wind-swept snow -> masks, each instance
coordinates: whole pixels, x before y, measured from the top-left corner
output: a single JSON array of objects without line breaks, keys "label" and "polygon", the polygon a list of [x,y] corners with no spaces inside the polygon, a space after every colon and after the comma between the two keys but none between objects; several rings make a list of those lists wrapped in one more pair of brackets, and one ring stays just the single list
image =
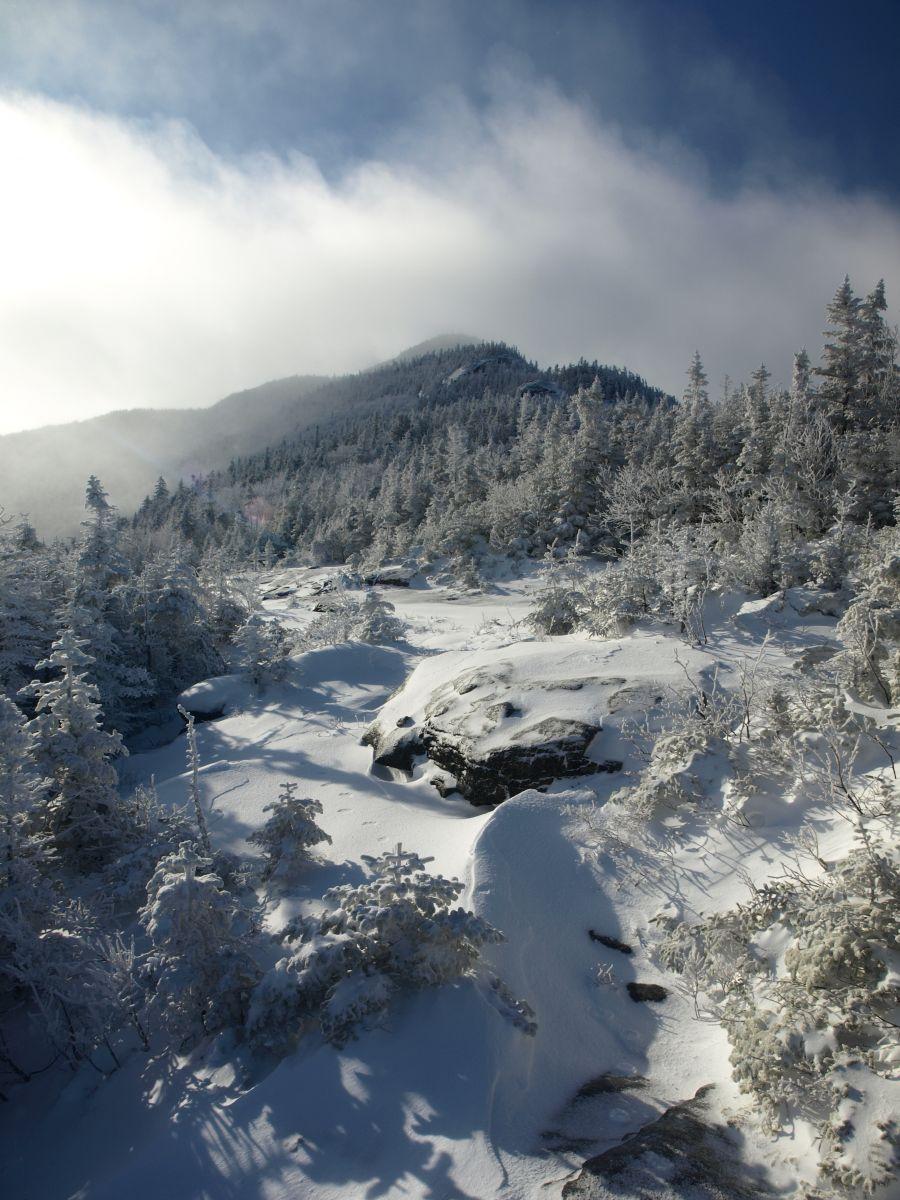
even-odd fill
[{"label": "wind-swept snow", "polygon": [[[432,588],[391,589],[390,598],[409,627],[408,643],[381,647],[352,642],[292,657],[285,680],[258,695],[230,676],[196,686],[181,699],[188,709],[226,714],[197,728],[202,796],[214,845],[246,855],[258,853],[248,841],[285,781],[322,804],[320,823],[333,842],[294,888],[270,899],[266,920],[273,931],[295,915],[315,911],[326,888],[363,878],[363,857],[401,845],[433,859],[433,871],[465,881],[464,902],[507,936],[484,953],[490,965],[535,1011],[539,1032],[530,1038],[503,1019],[486,985],[472,980],[403,997],[386,1022],[339,1050],[313,1038],[282,1062],[261,1066],[225,1043],[190,1058],[134,1056],[108,1081],[80,1074],[57,1095],[49,1077],[0,1127],[6,1187],[17,1200],[157,1200],[161,1196],[239,1200],[401,1200],[521,1200],[556,1195],[583,1163],[711,1082],[719,1109],[738,1104],[721,1027],[696,1019],[691,998],[651,958],[653,919],[662,911],[694,914],[725,909],[744,895],[744,877],[765,878],[776,869],[789,821],[777,832],[695,822],[676,845],[661,838],[656,855],[620,860],[596,834],[595,815],[640,763],[623,727],[692,679],[730,678],[756,638],[766,612],[745,605],[737,622],[710,619],[711,644],[695,649],[657,628],[605,643],[566,636],[535,643],[516,624],[528,608],[531,583],[519,579],[484,595],[451,594]],[[477,809],[457,795],[442,798],[430,784],[433,768],[420,762],[408,778],[372,773],[372,752],[360,739],[373,720],[420,719],[435,692],[467,672],[497,675],[502,667],[515,720],[577,719],[603,726],[589,753],[624,762],[624,773],[558,781],[545,792],[525,791],[492,810]],[[174,806],[188,797],[184,738],[128,760],[130,783],[155,778],[161,799]],[[779,613],[780,639],[764,649],[776,669],[790,670],[787,652],[822,639],[834,621],[820,613],[802,615],[795,605]],[[285,626],[304,627],[313,602],[296,594],[316,573],[280,572],[266,609]],[[776,1183],[802,1171],[806,1132],[802,1128],[774,1163]],[[670,996],[661,1004],[634,1003],[629,982],[665,984]],[[630,956],[596,941],[591,930],[630,944]],[[456,688],[453,703],[461,706],[474,692]],[[760,1158],[751,1140],[743,1151]]]}]

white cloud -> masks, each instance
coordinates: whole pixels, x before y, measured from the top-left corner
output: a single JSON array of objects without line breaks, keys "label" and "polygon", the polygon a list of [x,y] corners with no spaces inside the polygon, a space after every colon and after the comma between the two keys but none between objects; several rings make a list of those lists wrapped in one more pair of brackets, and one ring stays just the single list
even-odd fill
[{"label": "white cloud", "polygon": [[544,363],[588,356],[629,366],[670,390],[679,390],[689,356],[698,345],[714,378],[744,375],[763,358],[783,378],[796,346],[818,350],[822,307],[846,270],[863,290],[882,277],[900,287],[900,217],[874,198],[844,198],[824,187],[785,179],[783,187],[716,198],[690,156],[632,147],[548,89],[506,90],[483,116],[456,99],[452,121],[435,117],[396,144],[388,160],[364,164],[336,182],[326,182],[311,160],[256,157],[236,163],[217,158],[188,128],[177,124],[132,124],[20,93],[0,97],[0,138],[5,168],[0,210],[5,246],[0,286],[0,372],[5,383],[0,432],[125,407],[199,404],[281,374],[353,370],[440,331],[462,329],[511,341]]}]

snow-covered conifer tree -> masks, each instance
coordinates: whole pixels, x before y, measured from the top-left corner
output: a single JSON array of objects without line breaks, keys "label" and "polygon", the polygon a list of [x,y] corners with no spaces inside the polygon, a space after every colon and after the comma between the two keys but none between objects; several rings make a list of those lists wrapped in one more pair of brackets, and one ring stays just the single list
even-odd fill
[{"label": "snow-covered conifer tree", "polygon": [[48,659],[36,665],[53,676],[46,682],[34,682],[26,691],[35,698],[36,716],[27,728],[35,734],[38,768],[50,783],[50,798],[43,806],[43,827],[63,861],[82,870],[96,869],[122,850],[128,839],[127,815],[117,796],[118,777],[112,760],[127,753],[118,734],[104,731],[98,689],[86,676],[94,660],[84,649],[86,642],[67,629],[55,641]]},{"label": "snow-covered conifer tree", "polygon": [[92,475],[87,483],[85,504],[90,516],[85,522],[72,584],[65,610],[65,620],[75,635],[88,647],[92,661],[89,674],[98,689],[107,727],[127,731],[132,727],[134,703],[152,692],[152,683],[148,670],[138,662],[139,653],[134,643],[127,618],[121,611],[117,589],[131,574],[130,565],[120,549],[116,513],[99,481]]},{"label": "snow-covered conifer tree", "polygon": [[281,679],[286,669],[286,660],[291,648],[282,626],[266,618],[261,611],[251,613],[234,636],[234,644],[241,650],[245,669],[255,689],[262,691],[272,683]]},{"label": "snow-covered conifer tree", "polygon": [[768,384],[770,374],[764,363],[752,373],[750,386],[743,390],[745,408],[744,423],[744,441],[737,464],[742,476],[752,485],[767,476],[772,463],[772,450]]},{"label": "snow-covered conifer tree", "polygon": [[222,660],[214,644],[212,624],[196,572],[189,562],[183,545],[176,545],[163,555],[147,564],[135,584],[136,633],[143,665],[154,680],[156,692],[171,694],[198,680],[222,671]]},{"label": "snow-covered conifer tree", "polygon": [[822,379],[818,389],[819,402],[828,418],[839,432],[845,432],[852,424],[859,395],[859,375],[861,363],[860,332],[860,302],[853,292],[848,276],[844,280],[826,310],[830,328],[826,333],[828,340],[823,349],[822,364],[815,373]]},{"label": "snow-covered conifer tree", "polygon": [[0,888],[13,885],[16,881],[24,878],[25,869],[44,857],[42,841],[35,831],[39,823],[38,810],[47,792],[47,782],[39,775],[35,760],[35,739],[33,731],[26,726],[24,716],[15,704],[4,696],[0,696]]},{"label": "snow-covered conifer tree", "polygon": [[[482,946],[504,940],[502,934],[479,916],[454,905],[464,886],[457,881],[430,875],[425,869],[427,860],[398,846],[396,851],[376,858],[363,857],[374,877],[359,886],[345,885],[324,893],[328,909],[323,916],[303,918],[290,923],[284,932],[285,940],[300,940],[296,950],[264,976],[254,995],[248,1021],[249,1039],[263,1050],[282,1050],[296,1040],[310,1022],[318,1021],[326,1038],[338,1045],[345,1043],[360,1022],[380,1019],[397,989],[434,986],[477,973]],[[526,1032],[534,1032],[533,1014],[525,1003],[514,1001],[500,983],[490,977],[494,996],[502,996],[505,1014]]]},{"label": "snow-covered conifer tree", "polygon": [[248,840],[262,848],[266,855],[265,878],[275,877],[284,882],[291,881],[312,859],[311,848],[324,842],[331,843],[331,837],[320,828],[314,819],[323,812],[321,803],[313,798],[296,796],[297,783],[283,782],[278,798],[262,810],[271,814],[263,827],[251,835]]},{"label": "snow-covered conifer tree", "polygon": [[374,590],[370,590],[365,595],[353,619],[352,628],[352,636],[358,640],[375,644],[400,640],[404,637],[405,623],[394,615],[394,606],[379,596]]},{"label": "snow-covered conifer tree", "polygon": [[0,691],[13,698],[33,677],[35,663],[46,656],[56,631],[54,609],[58,599],[57,584],[48,568],[47,556],[34,541],[29,527],[21,525],[13,531],[0,530]]},{"label": "snow-covered conifer tree", "polygon": [[696,517],[703,508],[702,498],[711,477],[713,466],[713,414],[708,393],[708,380],[698,351],[696,351],[688,371],[688,384],[681,402],[676,410],[673,435],[674,463],[674,476],[682,491],[681,502],[687,516]]},{"label": "snow-covered conifer tree", "polygon": [[139,915],[154,948],[148,960],[147,975],[153,989],[151,1009],[159,1013],[166,1027],[177,1037],[188,1040],[242,1023],[250,992],[258,979],[258,970],[249,951],[256,926],[225,889],[221,878],[212,871],[210,859],[200,857],[188,843],[183,843],[178,851],[161,859],[147,887],[147,902]]}]

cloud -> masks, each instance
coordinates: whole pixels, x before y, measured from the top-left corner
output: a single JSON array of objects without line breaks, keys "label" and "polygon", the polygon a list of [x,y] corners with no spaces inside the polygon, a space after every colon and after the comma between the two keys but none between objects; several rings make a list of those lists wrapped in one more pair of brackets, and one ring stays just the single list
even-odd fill
[{"label": "cloud", "polygon": [[510,341],[545,364],[584,356],[629,366],[670,390],[680,391],[684,368],[697,345],[714,379],[744,376],[763,359],[781,379],[789,374],[791,351],[803,344],[818,350],[822,307],[846,271],[863,290],[883,275],[899,286],[900,218],[875,197],[848,197],[790,178],[723,196],[713,193],[697,160],[674,144],[634,146],[547,85],[521,85],[506,74],[487,106],[477,111],[459,93],[447,92],[382,156],[327,180],[312,160],[299,155],[220,158],[184,123],[124,120],[22,93],[0,96],[0,141],[6,161],[0,211],[6,249],[0,288],[2,404],[0,431],[83,417],[119,407],[201,405],[242,387],[287,374],[354,370],[440,331],[462,329]]}]

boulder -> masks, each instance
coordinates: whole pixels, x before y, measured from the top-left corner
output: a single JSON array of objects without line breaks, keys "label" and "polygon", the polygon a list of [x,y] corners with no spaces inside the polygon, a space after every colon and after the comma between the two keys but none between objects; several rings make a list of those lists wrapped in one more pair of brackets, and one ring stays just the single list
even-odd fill
[{"label": "boulder", "polygon": [[496,651],[452,652],[426,660],[413,673],[404,688],[391,699],[363,738],[373,748],[375,764],[410,771],[418,754],[424,754],[455,781],[455,787],[442,780],[444,790],[457,790],[475,805],[495,804],[529,788],[544,787],[559,779],[620,770],[622,761],[596,753],[595,742],[602,729],[606,704],[622,686],[622,678],[597,674],[597,655],[586,650],[571,656],[570,674],[560,674],[560,648],[547,643],[526,643]]},{"label": "boulder", "polygon": [[375,571],[371,572],[364,577],[364,582],[369,586],[409,587],[413,578],[417,573],[416,567],[396,566],[384,566]]},{"label": "boulder", "polygon": [[431,761],[452,774],[457,781],[457,789],[473,803],[479,805],[497,803],[528,788],[548,785],[557,779],[620,770],[622,762],[607,760],[597,762],[588,757],[587,749],[603,726],[556,718],[548,718],[510,734],[508,744],[480,752],[473,741],[462,736],[453,722],[427,721],[422,730],[422,742]]},{"label": "boulder", "polygon": [[660,1116],[616,1146],[588,1160],[576,1177],[565,1184],[561,1196],[583,1200],[608,1200],[612,1197],[646,1200],[755,1200],[774,1195],[760,1174],[742,1160],[735,1139],[725,1127],[710,1121],[708,1111],[712,1085],[699,1089],[693,1098],[669,1108]]},{"label": "boulder", "polygon": [[363,736],[362,744],[373,747],[373,762],[376,766],[411,772],[417,757],[425,754],[426,750],[420,730],[414,725],[410,727],[395,727],[391,730],[375,732],[375,726],[370,727]]},{"label": "boulder", "polygon": [[633,949],[630,945],[613,936],[597,932],[593,929],[589,929],[588,933],[591,940],[603,945],[607,948],[612,949],[626,955],[633,955]]},{"label": "boulder", "polygon": [[798,614],[804,616],[819,614],[840,618],[846,610],[849,598],[846,594],[807,587],[793,587],[785,590],[785,601]]},{"label": "boulder", "polygon": [[251,691],[251,686],[246,676],[241,674],[229,674],[208,679],[195,684],[181,693],[177,699],[177,705],[193,716],[197,723],[215,720],[230,712],[237,711],[247,702]]},{"label": "boulder", "polygon": [[632,1002],[647,1002],[658,1003],[664,1001],[669,994],[666,988],[658,984],[630,981],[627,985],[627,990]]}]

